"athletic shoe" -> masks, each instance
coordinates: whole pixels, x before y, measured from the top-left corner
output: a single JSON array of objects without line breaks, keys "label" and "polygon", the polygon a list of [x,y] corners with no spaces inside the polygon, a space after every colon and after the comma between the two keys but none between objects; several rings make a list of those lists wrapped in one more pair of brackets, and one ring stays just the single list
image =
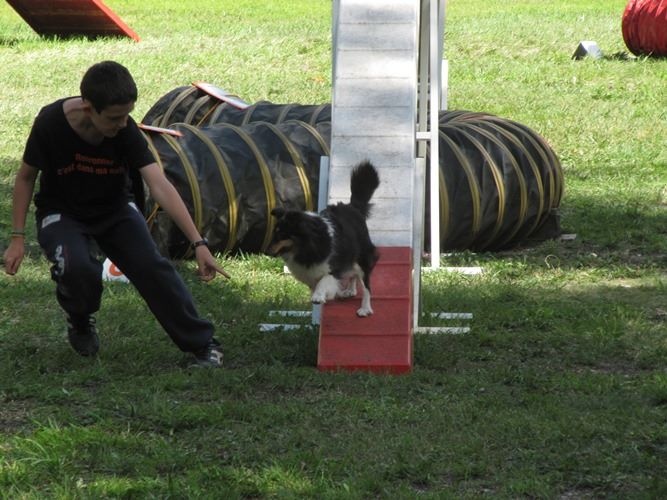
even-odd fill
[{"label": "athletic shoe", "polygon": [[68,327],[67,331],[69,343],[76,352],[82,356],[95,356],[99,349],[99,339],[94,316],[86,316],[83,320],[74,322],[68,315],[67,320]]},{"label": "athletic shoe", "polygon": [[193,352],[195,359],[195,366],[202,367],[221,367],[223,362],[223,353],[219,343],[215,339],[211,339],[205,347],[198,351]]}]

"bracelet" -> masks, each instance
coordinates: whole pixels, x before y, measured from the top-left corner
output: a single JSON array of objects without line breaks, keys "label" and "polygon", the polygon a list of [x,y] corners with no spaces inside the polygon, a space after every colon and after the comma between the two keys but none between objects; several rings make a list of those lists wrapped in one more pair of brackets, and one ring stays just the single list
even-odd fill
[{"label": "bracelet", "polygon": [[19,230],[14,230],[10,232],[11,238],[24,238],[25,236],[25,231]]},{"label": "bracelet", "polygon": [[205,238],[203,238],[199,240],[191,243],[191,247],[194,249],[195,249],[200,246],[204,246],[208,247],[209,243],[207,239]]}]

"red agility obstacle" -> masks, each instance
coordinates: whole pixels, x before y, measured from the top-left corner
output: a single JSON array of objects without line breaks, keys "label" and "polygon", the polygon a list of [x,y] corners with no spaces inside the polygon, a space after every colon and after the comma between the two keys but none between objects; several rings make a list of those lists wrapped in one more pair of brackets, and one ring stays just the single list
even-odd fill
[{"label": "red agility obstacle", "polygon": [[356,310],[359,306],[359,297],[328,302],[322,307],[318,356],[318,370],[323,371],[362,371],[398,374],[411,372],[412,366],[412,249],[408,247],[379,247],[380,257],[371,277],[372,307],[375,314],[364,318],[357,317]]},{"label": "red agility obstacle", "polygon": [[93,38],[107,36],[124,36],[139,41],[138,35],[131,29],[110,9],[100,0],[7,0],[17,13],[40,35],[65,37],[82,36]]},{"label": "red agility obstacle", "polygon": [[634,55],[650,55],[658,57],[667,57],[667,0],[630,0],[625,9],[622,19],[622,34],[627,47]]}]

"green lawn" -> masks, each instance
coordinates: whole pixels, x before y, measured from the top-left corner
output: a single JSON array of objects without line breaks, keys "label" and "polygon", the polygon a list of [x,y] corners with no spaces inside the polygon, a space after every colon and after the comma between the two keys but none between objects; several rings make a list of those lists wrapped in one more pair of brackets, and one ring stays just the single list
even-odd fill
[{"label": "green lawn", "polygon": [[[623,57],[622,0],[450,0],[448,5],[444,52],[450,66],[449,108],[489,112],[523,123],[542,135],[559,155],[566,176],[560,223],[575,238],[497,253],[459,253],[442,257],[444,266],[483,266],[483,275],[467,276],[442,271],[423,273],[424,312],[450,311],[474,313],[467,335],[416,335],[413,374],[401,376],[317,372],[317,332],[307,326],[298,331],[260,333],[258,326],[272,309],[308,309],[307,289],[282,273],[281,261],[258,255],[220,256],[233,279],[199,283],[191,262],[178,263],[202,313],[215,323],[225,348],[226,366],[223,370],[192,370],[129,286],[109,284],[98,318],[102,347],[97,360],[81,359],[66,345],[63,316],[55,302],[48,269],[34,240],[34,225],[28,226],[30,255],[17,277],[0,274],[0,498],[337,498],[667,498],[667,60]],[[32,119],[41,106],[61,96],[76,95],[82,72],[95,61],[113,58],[129,67],[141,90],[134,117],[140,119],[158,98],[174,88],[200,79],[214,83],[249,101],[320,103],[331,100],[331,2],[327,0],[143,0],[105,1],[143,40],[42,40],[2,1],[0,10],[0,235],[10,232],[10,191]],[[573,62],[570,58],[580,40],[596,40],[607,57]]]}]

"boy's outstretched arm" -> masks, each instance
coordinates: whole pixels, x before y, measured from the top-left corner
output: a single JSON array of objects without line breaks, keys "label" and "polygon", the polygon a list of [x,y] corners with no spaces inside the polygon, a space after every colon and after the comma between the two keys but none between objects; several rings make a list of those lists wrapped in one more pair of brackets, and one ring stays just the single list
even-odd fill
[{"label": "boy's outstretched arm", "polygon": [[[191,243],[200,240],[201,236],[192,219],[182,199],[175,188],[166,177],[157,163],[153,163],[140,169],[141,174],[149,189],[152,197],[168,214]],[[231,276],[219,266],[207,246],[199,246],[194,250],[199,269],[198,274],[205,282],[213,279],[217,272],[227,278]]]},{"label": "boy's outstretched arm", "polygon": [[7,274],[13,275],[17,273],[25,255],[24,235],[26,219],[32,196],[36,179],[38,174],[38,170],[23,161],[17,173],[13,190],[12,207],[12,229],[9,246],[4,253],[4,260],[5,270]]}]

